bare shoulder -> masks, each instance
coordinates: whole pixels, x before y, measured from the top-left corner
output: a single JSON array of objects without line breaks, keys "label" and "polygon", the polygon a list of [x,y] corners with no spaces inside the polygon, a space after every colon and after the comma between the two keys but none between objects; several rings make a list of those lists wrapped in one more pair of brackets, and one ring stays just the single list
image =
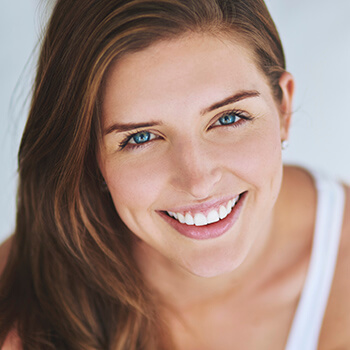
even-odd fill
[{"label": "bare shoulder", "polygon": [[344,213],[343,228],[340,247],[339,248],[339,261],[346,260],[346,262],[350,262],[350,256],[349,252],[350,248],[350,187],[345,185],[344,184],[345,194],[345,204]]},{"label": "bare shoulder", "polygon": [[320,349],[350,349],[350,335],[349,331],[350,327],[350,246],[350,188],[344,185],[346,197],[346,201],[344,211],[344,216],[343,225],[338,254],[338,258],[331,291],[326,311],[322,330],[320,338]]},{"label": "bare shoulder", "polygon": [[14,330],[12,330],[8,335],[1,349],[2,350],[22,350],[23,348],[19,337],[18,336],[17,332]]}]

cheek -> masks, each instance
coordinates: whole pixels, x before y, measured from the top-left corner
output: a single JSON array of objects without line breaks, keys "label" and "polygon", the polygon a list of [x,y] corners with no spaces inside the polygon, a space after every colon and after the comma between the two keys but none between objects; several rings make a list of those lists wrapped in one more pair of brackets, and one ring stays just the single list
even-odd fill
[{"label": "cheek", "polygon": [[161,181],[156,164],[149,162],[138,162],[134,163],[128,162],[118,162],[115,164],[111,162],[105,166],[105,179],[114,202],[117,211],[121,217],[123,216],[126,211],[131,213],[135,211],[149,209],[160,191]]},{"label": "cheek", "polygon": [[281,147],[279,128],[278,122],[275,124],[270,124],[258,129],[254,132],[245,135],[244,139],[232,144],[232,145],[226,153],[230,163],[229,165],[234,171],[237,176],[257,189],[265,189],[275,192],[279,187],[282,166]]}]

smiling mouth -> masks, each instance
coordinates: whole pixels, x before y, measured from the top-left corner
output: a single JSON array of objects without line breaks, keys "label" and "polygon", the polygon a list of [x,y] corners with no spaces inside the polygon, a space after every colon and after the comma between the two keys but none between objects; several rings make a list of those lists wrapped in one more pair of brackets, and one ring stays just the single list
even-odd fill
[{"label": "smiling mouth", "polygon": [[228,214],[230,214],[232,210],[238,202],[241,195],[239,195],[234,198],[230,200],[224,205],[220,205],[220,207],[215,209],[211,209],[208,213],[199,212],[195,214],[191,214],[190,212],[180,213],[165,211],[168,216],[176,220],[182,224],[189,225],[202,226],[211,224],[217,222],[226,218]]},{"label": "smiling mouth", "polygon": [[213,208],[206,212],[200,212],[194,213],[186,212],[178,213],[166,211],[162,211],[158,212],[163,219],[181,234],[189,238],[198,239],[205,239],[214,238],[220,236],[230,229],[237,220],[238,218],[248,192],[246,191],[228,201],[227,203],[221,205],[217,208]]}]

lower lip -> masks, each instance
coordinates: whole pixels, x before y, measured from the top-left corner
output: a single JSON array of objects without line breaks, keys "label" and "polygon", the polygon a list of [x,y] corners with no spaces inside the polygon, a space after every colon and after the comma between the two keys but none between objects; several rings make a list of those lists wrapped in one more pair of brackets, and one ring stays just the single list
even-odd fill
[{"label": "lower lip", "polygon": [[160,216],[176,230],[181,234],[189,238],[198,240],[202,240],[216,238],[221,236],[227,232],[234,224],[237,220],[242,209],[247,193],[246,191],[241,195],[239,200],[233,208],[230,214],[228,214],[225,218],[214,223],[202,226],[189,225],[183,224],[167,215],[165,212],[158,212]]}]

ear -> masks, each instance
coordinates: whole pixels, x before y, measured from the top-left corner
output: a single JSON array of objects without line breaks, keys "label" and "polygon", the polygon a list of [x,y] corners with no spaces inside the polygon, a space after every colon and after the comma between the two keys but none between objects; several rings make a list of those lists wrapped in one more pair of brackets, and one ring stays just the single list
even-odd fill
[{"label": "ear", "polygon": [[287,140],[289,135],[289,131],[291,118],[292,114],[292,105],[295,85],[293,76],[288,72],[284,72],[281,76],[279,82],[280,87],[282,91],[282,99],[280,105],[280,122],[281,136],[281,140]]}]

